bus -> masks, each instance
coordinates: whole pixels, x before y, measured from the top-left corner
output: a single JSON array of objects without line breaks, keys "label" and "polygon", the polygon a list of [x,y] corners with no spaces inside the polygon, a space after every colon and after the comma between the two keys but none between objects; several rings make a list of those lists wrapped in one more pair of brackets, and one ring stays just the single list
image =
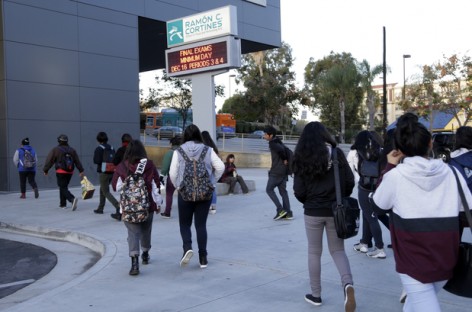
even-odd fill
[{"label": "bus", "polygon": [[[152,134],[154,130],[159,128],[162,126],[174,126],[183,128],[183,120],[181,114],[177,111],[173,109],[165,109],[159,113],[141,113],[141,129],[148,135]],[[217,137],[228,137],[226,138],[234,137],[236,132],[236,121],[233,114],[225,113],[220,114],[216,114],[216,125]],[[193,115],[192,110],[189,110],[185,125],[193,124]]]}]

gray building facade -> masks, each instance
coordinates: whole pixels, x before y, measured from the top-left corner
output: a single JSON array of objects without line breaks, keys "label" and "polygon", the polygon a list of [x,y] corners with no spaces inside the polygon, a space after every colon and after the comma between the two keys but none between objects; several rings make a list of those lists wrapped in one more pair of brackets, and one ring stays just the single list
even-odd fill
[{"label": "gray building facade", "polygon": [[[52,170],[46,178],[41,170],[48,152],[57,144],[57,137],[62,133],[68,135],[70,145],[76,149],[84,166],[86,175],[93,181],[97,180],[96,168],[92,161],[93,153],[97,145],[96,134],[100,131],[106,131],[112,145],[119,148],[121,135],[127,132],[139,138],[139,72],[165,68],[166,30],[166,21],[228,5],[237,6],[239,36],[241,40],[242,54],[278,47],[281,43],[280,0],[255,1],[266,5],[260,5],[247,0],[35,0],[1,0],[0,19],[0,191],[19,191],[19,182],[17,170],[12,161],[13,154],[20,145],[22,139],[28,137],[38,156],[38,170],[36,178],[40,189],[56,187],[56,180]],[[79,179],[76,173],[71,183],[78,185]]]}]

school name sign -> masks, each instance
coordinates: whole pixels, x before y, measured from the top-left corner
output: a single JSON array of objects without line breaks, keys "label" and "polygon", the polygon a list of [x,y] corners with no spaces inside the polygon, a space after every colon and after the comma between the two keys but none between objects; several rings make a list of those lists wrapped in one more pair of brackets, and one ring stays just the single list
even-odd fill
[{"label": "school name sign", "polygon": [[168,48],[218,37],[230,35],[237,36],[237,11],[236,7],[231,5],[220,8],[189,16],[169,21],[166,23],[167,33],[167,42]]}]

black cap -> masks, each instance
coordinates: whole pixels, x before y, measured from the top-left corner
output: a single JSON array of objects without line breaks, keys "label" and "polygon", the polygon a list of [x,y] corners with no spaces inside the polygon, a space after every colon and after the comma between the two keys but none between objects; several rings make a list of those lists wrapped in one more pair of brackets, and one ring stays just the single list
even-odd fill
[{"label": "black cap", "polygon": [[68,138],[67,135],[63,134],[62,134],[60,135],[59,135],[57,139],[59,143],[65,143],[63,142],[67,143],[68,142]]},{"label": "black cap", "polygon": [[21,143],[23,145],[29,145],[30,144],[29,139],[30,138],[24,138]]}]

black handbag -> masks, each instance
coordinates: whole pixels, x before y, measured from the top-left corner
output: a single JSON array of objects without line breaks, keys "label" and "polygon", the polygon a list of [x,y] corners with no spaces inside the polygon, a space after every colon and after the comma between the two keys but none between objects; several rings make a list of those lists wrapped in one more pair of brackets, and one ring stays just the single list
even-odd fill
[{"label": "black handbag", "polygon": [[[472,298],[472,244],[465,242],[461,242],[459,246],[459,251],[458,260],[454,270],[453,277],[447,282],[443,288],[447,291],[458,296]],[[452,167],[458,186],[459,192],[464,209],[465,214],[470,227],[472,224],[472,216],[459,179],[455,170]]]},{"label": "black handbag", "polygon": [[360,211],[357,199],[350,197],[342,197],[341,190],[339,172],[339,162],[337,156],[337,149],[333,147],[332,151],[334,172],[335,178],[336,200],[332,207],[337,236],[342,239],[346,239],[357,235],[359,229],[360,217]]}]

